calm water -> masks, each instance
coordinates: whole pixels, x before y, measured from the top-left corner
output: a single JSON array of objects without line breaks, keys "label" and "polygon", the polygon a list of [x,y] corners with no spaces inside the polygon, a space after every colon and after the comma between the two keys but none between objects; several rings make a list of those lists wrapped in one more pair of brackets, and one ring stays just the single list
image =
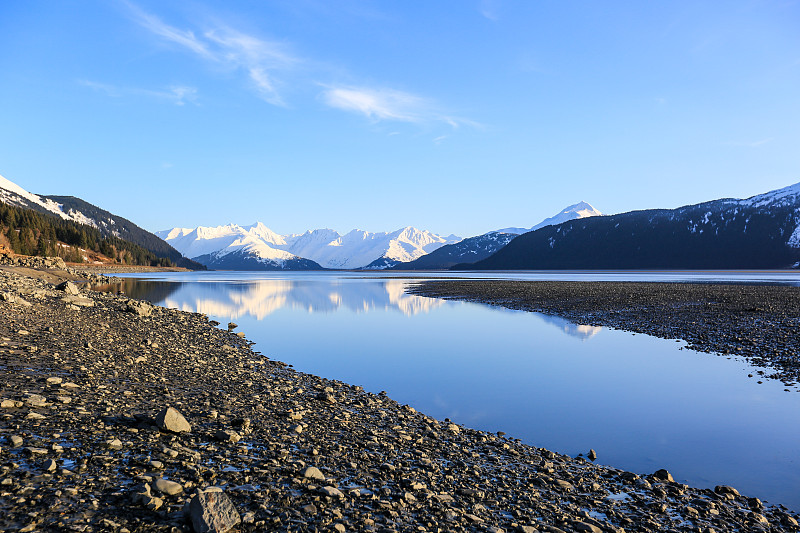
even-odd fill
[{"label": "calm water", "polygon": [[[572,455],[597,450],[598,462],[644,474],[666,467],[677,480],[698,486],[733,485],[744,493],[800,511],[800,393],[784,391],[783,383],[746,377],[759,370],[740,360],[693,352],[677,342],[601,328],[575,325],[554,317],[407,295],[403,277],[364,273],[257,273],[213,272],[152,275],[127,281],[124,290],[132,296],[179,309],[202,312],[223,323],[234,320],[262,354],[292,364],[297,370],[360,385],[373,392],[387,391],[391,397],[439,419],[447,417],[466,426],[492,431],[502,431],[527,443]],[[800,277],[793,273],[601,273],[512,273],[491,276],[518,279],[572,279],[706,281],[724,280],[800,284]]]}]

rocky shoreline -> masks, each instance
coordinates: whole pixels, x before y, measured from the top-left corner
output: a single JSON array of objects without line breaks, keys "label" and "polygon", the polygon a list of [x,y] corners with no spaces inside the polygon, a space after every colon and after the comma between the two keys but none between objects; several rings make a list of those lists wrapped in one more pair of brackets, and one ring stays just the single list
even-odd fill
[{"label": "rocky shoreline", "polygon": [[800,287],[758,284],[625,282],[511,281],[499,280],[437,280],[416,283],[407,290],[413,294],[438,298],[462,300],[559,316],[581,325],[600,326],[646,334],[660,338],[685,340],[691,349],[714,354],[742,356],[755,365],[773,369],[769,372],[760,371],[749,377],[781,380],[793,392],[800,381],[800,337],[797,333],[800,322]]},{"label": "rocky shoreline", "polygon": [[741,495],[733,488],[699,489],[676,483],[665,470],[642,476],[523,444],[501,434],[490,434],[428,417],[381,394],[372,394],[359,387],[298,372],[253,350],[233,324],[226,331],[202,314],[172,310],[66,283],[60,285],[8,271],[0,271],[0,494],[0,531],[363,531],[610,532],[633,531],[798,531],[797,514],[779,506],[766,506],[753,495]]}]

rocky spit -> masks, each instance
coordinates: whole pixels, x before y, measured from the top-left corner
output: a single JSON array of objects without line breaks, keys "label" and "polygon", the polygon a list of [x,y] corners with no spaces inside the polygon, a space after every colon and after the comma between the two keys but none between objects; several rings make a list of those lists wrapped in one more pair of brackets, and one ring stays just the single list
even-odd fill
[{"label": "rocky spit", "polygon": [[766,506],[753,495],[740,495],[735,488],[697,489],[675,482],[665,469],[642,476],[526,445],[504,435],[476,431],[445,420],[436,420],[388,398],[353,385],[304,374],[254,351],[234,323],[223,328],[203,315],[167,309],[117,295],[89,291],[75,283],[54,284],[0,270],[0,531],[188,531],[360,531],[611,532],[634,531],[798,531],[797,515],[779,506]]},{"label": "rocky spit", "polygon": [[769,372],[759,371],[749,377],[778,379],[788,387],[794,387],[800,380],[800,287],[758,284],[627,282],[506,281],[502,280],[438,280],[415,283],[408,292],[424,296],[477,302],[518,310],[538,312],[563,317],[577,324],[607,327],[651,335],[660,338],[685,340],[691,349],[728,356],[735,355],[744,357],[754,365],[771,368]]}]

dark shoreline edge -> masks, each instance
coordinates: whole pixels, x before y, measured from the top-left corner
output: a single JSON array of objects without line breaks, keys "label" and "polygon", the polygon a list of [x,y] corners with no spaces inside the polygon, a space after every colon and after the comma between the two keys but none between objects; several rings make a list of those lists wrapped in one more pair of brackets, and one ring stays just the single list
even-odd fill
[{"label": "dark shoreline edge", "polygon": [[[523,444],[517,440],[433,419],[381,394],[372,394],[356,386],[301,373],[256,352],[244,337],[218,327],[204,315],[163,308],[127,298],[78,288],[80,294],[68,294],[43,281],[0,270],[0,530],[41,531],[192,531],[184,516],[185,504],[199,491],[224,491],[242,522],[235,531],[424,531],[551,532],[694,531],[714,528],[718,531],[798,531],[797,514],[780,505],[765,505],[728,487],[698,489],[674,482],[665,470],[643,476]],[[191,423],[191,432],[174,433],[158,427],[158,413],[169,405],[179,410]]]},{"label": "dark shoreline edge", "polygon": [[796,385],[800,378],[800,337],[797,333],[800,323],[800,287],[763,284],[721,283],[628,282],[582,281],[429,280],[408,285],[408,293],[422,296],[475,302],[512,309],[555,315],[581,325],[600,326],[646,334],[660,338],[685,340],[691,349],[714,354],[742,356],[755,365],[774,369],[763,377],[782,381],[788,387]]}]

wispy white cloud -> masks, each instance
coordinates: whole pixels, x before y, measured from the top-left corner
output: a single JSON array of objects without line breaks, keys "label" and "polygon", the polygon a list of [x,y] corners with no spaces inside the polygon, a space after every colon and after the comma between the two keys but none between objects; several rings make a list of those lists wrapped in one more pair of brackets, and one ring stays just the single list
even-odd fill
[{"label": "wispy white cloud", "polygon": [[374,89],[359,87],[342,87],[327,87],[323,94],[324,101],[329,106],[347,111],[357,112],[375,120],[390,120],[408,122],[421,122],[423,118],[423,110],[428,106],[422,98],[400,91],[388,89]]},{"label": "wispy white cloud", "polygon": [[[282,94],[288,77],[313,63],[300,59],[290,52],[287,45],[263,39],[234,29],[224,24],[212,24],[200,31],[180,28],[166,23],[158,17],[145,11],[128,0],[122,0],[128,9],[132,20],[163,41],[176,45],[201,59],[221,68],[242,71],[261,98],[272,105],[286,106]],[[374,121],[391,121],[413,123],[444,123],[454,128],[466,125],[479,126],[474,122],[444,113],[431,101],[423,97],[395,89],[321,84],[324,89],[321,98],[328,106],[363,115]],[[180,95],[174,96],[189,100],[189,94]],[[314,83],[306,78],[304,83]],[[318,66],[317,70],[326,70]]]},{"label": "wispy white cloud", "polygon": [[264,100],[275,105],[286,105],[278,91],[278,83],[274,75],[275,71],[292,67],[301,61],[286,51],[284,45],[255,37],[224,26],[206,30],[199,33],[169,25],[156,16],[146,12],[130,2],[125,2],[134,21],[160,38],[183,48],[203,59],[224,67],[243,71]]},{"label": "wispy white cloud", "polygon": [[134,19],[143,27],[166,40],[180,45],[190,50],[199,55],[207,57],[211,57],[211,53],[203,42],[190,30],[182,30],[169,25],[165,23],[157,17],[146,12],[137,6],[129,2],[124,2],[130,11]]},{"label": "wispy white cloud", "polygon": [[330,107],[361,114],[372,120],[379,121],[395,121],[417,123],[443,122],[454,128],[464,125],[478,126],[473,122],[468,120],[447,115],[438,110],[430,100],[407,92],[391,89],[348,86],[329,86],[323,85],[325,88],[322,94],[323,101]]},{"label": "wispy white cloud", "polygon": [[85,80],[79,80],[80,84],[105,94],[111,97],[117,98],[131,95],[136,96],[143,96],[157,99],[165,101],[181,106],[188,102],[196,104],[197,92],[196,88],[185,86],[171,86],[163,90],[157,90],[132,87],[125,87]]}]

